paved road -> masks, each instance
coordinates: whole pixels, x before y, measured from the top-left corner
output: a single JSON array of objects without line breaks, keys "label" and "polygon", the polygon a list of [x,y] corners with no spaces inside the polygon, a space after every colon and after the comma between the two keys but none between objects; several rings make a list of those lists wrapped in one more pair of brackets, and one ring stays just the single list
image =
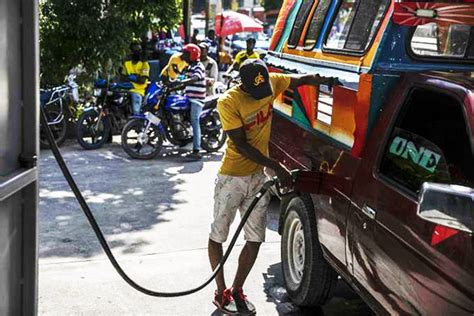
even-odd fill
[{"label": "paved road", "polygon": [[[212,199],[214,179],[223,153],[208,155],[202,162],[187,162],[183,156],[186,150],[166,147],[160,157],[151,161],[138,161],[129,159],[116,142],[96,151],[83,151],[75,142],[69,142],[62,149],[65,159],[92,209],[115,255],[129,275],[139,283],[152,289],[167,291],[176,291],[195,286],[204,280],[210,272],[207,256],[208,229],[212,214]],[[195,295],[180,298],[166,299],[149,297],[135,291],[123,282],[111,267],[49,151],[41,151],[40,165],[39,314],[44,315],[220,315],[211,303],[214,287],[210,286]],[[271,205],[268,219],[267,243],[262,246],[260,255],[245,287],[248,295],[258,307],[258,315],[371,315],[370,309],[341,281],[333,299],[325,308],[302,311],[290,303],[282,284],[280,256],[280,236],[275,232],[278,207],[276,202]],[[227,279],[229,283],[236,267],[237,250],[226,266]],[[236,250],[242,249],[244,240],[240,239]]]}]

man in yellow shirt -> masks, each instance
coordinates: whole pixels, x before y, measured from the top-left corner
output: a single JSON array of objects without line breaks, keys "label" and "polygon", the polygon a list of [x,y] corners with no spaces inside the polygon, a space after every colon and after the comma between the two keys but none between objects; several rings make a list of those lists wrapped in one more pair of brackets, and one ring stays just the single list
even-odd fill
[{"label": "man in yellow shirt", "polygon": [[170,80],[176,80],[181,73],[188,67],[188,64],[184,58],[182,53],[176,53],[171,56],[171,57],[166,67],[161,71],[162,80],[166,82]]},{"label": "man in yellow shirt", "polygon": [[254,51],[256,43],[256,42],[255,38],[248,38],[246,42],[246,50],[240,51],[236,56],[232,65],[226,73],[225,76],[229,76],[232,71],[238,71],[242,63],[249,59],[259,59],[260,57],[259,53]]},{"label": "man in yellow shirt", "polygon": [[[291,176],[284,166],[268,157],[268,147],[271,131],[272,105],[276,97],[289,88],[294,89],[303,85],[318,86],[322,84],[334,85],[334,79],[321,77],[317,75],[302,75],[298,76],[269,73],[264,62],[257,59],[250,59],[242,63],[240,70],[242,84],[227,91],[219,100],[217,107],[223,127],[229,137],[226,150],[216,183],[214,197],[214,217],[209,238],[209,258],[213,271],[221,259],[223,252],[222,245],[227,239],[230,226],[238,210],[243,214],[249,206],[254,197],[266,180],[263,170],[265,167],[273,170],[284,186],[291,184]],[[261,244],[265,240],[266,220],[266,211],[270,198],[268,192],[256,206],[244,227],[246,243],[240,255],[238,268],[232,287],[227,289],[222,271],[216,278],[217,289],[213,303],[224,314],[252,315],[256,313],[254,306],[243,293],[242,287],[255,261]]]},{"label": "man in yellow shirt", "polygon": [[143,99],[148,82],[149,77],[150,67],[147,61],[142,58],[142,48],[140,44],[134,41],[130,46],[131,54],[130,59],[126,60],[123,65],[122,74],[122,79],[131,82],[134,88],[130,90],[131,101],[134,115],[139,115],[140,113]]}]

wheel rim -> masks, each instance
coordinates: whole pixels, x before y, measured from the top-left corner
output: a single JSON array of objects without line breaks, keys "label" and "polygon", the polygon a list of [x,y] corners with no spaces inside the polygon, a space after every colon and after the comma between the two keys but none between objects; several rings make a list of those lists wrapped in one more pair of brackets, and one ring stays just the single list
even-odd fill
[{"label": "wheel rim", "polygon": [[125,133],[126,146],[134,153],[139,156],[147,156],[152,154],[160,148],[161,144],[161,138],[159,134],[159,129],[152,125],[145,134],[145,124],[142,122],[137,122],[130,127]]},{"label": "wheel rim", "polygon": [[300,219],[296,217],[292,221],[290,225],[289,236],[289,240],[287,248],[288,254],[288,267],[289,273],[293,283],[297,285],[301,283],[303,276],[304,270],[305,256],[305,252],[304,233],[302,224]]},{"label": "wheel rim", "polygon": [[81,137],[84,142],[85,143],[93,145],[94,144],[99,143],[103,141],[105,137],[105,126],[103,121],[98,113],[93,113],[88,115],[82,120],[81,127]]},{"label": "wheel rim", "polygon": [[208,145],[206,146],[210,149],[215,150],[222,146],[222,142],[225,136],[221,123],[219,119],[215,117],[213,117],[213,118],[206,122],[204,131],[203,140]]},{"label": "wheel rim", "polygon": [[[58,123],[49,125],[49,127],[53,135],[54,140],[57,141],[61,138],[63,133],[65,133],[65,126],[64,119],[59,122]],[[46,112],[46,114],[48,122],[50,122],[59,116],[59,112],[55,110],[54,110]],[[42,129],[40,133],[41,140],[46,144],[49,145],[49,142],[47,141],[46,132]]]}]

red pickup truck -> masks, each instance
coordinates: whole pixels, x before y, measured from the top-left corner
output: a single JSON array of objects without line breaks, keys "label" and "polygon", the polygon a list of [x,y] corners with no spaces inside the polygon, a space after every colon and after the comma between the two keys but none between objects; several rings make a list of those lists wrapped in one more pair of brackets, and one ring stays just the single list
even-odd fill
[{"label": "red pickup truck", "polygon": [[[270,154],[291,169],[306,170],[304,182],[292,196],[282,200],[280,225],[283,274],[288,294],[298,306],[323,305],[330,297],[339,275],[351,285],[378,314],[470,315],[474,313],[474,23],[474,8],[472,4],[452,4],[381,1],[300,1],[286,0],[280,14],[266,61],[273,71],[289,73],[318,73],[339,78],[344,86],[336,87],[303,88],[287,92],[274,104],[274,111]],[[457,23],[444,23],[441,19],[449,17]]]}]

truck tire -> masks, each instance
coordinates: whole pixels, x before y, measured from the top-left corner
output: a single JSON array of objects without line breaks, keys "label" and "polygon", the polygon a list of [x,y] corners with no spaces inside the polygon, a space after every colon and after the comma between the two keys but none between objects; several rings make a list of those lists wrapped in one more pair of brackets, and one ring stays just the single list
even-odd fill
[{"label": "truck tire", "polygon": [[322,305],[330,299],[334,288],[337,283],[337,275],[324,258],[318,239],[314,208],[310,198],[306,197],[295,197],[288,205],[287,213],[285,217],[281,245],[281,252],[283,276],[288,295],[296,305],[303,307],[310,306],[318,306]]}]

